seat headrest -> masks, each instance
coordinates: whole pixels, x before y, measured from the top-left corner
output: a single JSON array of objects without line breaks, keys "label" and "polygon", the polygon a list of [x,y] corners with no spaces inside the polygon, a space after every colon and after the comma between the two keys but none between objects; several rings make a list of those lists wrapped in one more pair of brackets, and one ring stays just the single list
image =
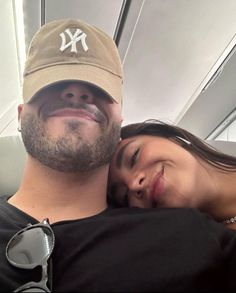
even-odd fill
[{"label": "seat headrest", "polygon": [[234,156],[236,157],[236,142],[230,141],[211,140],[207,140],[205,141],[216,149],[224,153],[229,155]]},{"label": "seat headrest", "polygon": [[22,178],[23,170],[26,158],[26,152],[20,136],[9,136],[5,137],[0,137],[0,195],[9,195],[13,194],[18,190],[21,179]]}]

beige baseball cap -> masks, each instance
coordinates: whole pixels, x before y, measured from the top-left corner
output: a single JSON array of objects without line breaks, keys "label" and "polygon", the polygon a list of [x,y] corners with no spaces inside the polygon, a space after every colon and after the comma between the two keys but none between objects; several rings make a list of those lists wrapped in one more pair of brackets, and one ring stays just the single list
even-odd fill
[{"label": "beige baseball cap", "polygon": [[61,81],[80,81],[88,83],[98,87],[104,91],[117,103],[121,103],[122,99],[122,93],[123,73],[120,59],[116,45],[110,36],[99,29],[80,20],[70,19],[54,20],[46,24],[36,33],[31,42],[28,53],[27,60],[25,66],[23,86],[23,96],[24,102],[30,101],[39,91],[48,86]]}]

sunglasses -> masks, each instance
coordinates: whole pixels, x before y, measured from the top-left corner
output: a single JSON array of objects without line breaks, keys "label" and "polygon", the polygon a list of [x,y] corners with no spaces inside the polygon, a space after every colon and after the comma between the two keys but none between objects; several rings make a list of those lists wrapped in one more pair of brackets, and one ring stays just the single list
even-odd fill
[{"label": "sunglasses", "polygon": [[26,228],[22,229],[13,236],[8,243],[6,249],[6,256],[9,263],[14,266],[19,268],[28,269],[33,269],[37,267],[37,266],[41,266],[42,270],[42,277],[40,282],[35,282],[33,281],[25,284],[16,289],[14,292],[52,292],[52,261],[49,259],[52,253],[54,247],[55,241],[54,233],[49,224],[48,219],[44,219],[42,223],[31,225],[33,224],[28,224]]}]

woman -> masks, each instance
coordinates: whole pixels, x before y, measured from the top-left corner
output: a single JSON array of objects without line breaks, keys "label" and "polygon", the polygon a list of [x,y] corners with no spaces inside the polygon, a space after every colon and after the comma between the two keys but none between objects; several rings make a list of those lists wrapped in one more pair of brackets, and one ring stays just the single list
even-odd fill
[{"label": "woman", "polygon": [[139,123],[128,125],[122,128],[121,135],[122,139],[112,159],[109,178],[109,195],[113,203],[120,206],[132,206],[144,208],[154,208],[163,207],[174,208],[178,207],[191,208],[196,208],[211,215],[214,219],[227,225],[231,228],[236,229],[236,157],[230,156],[219,152],[187,131],[178,127],[166,124],[156,120],[149,120],[143,123]]}]

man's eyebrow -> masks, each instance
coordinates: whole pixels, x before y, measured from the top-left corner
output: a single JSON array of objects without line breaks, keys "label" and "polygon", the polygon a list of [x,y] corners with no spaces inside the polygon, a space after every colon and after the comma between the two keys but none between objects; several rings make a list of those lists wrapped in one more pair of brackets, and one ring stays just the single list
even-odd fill
[{"label": "man's eyebrow", "polygon": [[123,146],[122,146],[118,152],[117,156],[116,157],[116,164],[117,168],[119,168],[120,170],[123,161],[124,153],[125,150],[129,144],[133,142],[133,141],[134,140],[130,141]]}]

